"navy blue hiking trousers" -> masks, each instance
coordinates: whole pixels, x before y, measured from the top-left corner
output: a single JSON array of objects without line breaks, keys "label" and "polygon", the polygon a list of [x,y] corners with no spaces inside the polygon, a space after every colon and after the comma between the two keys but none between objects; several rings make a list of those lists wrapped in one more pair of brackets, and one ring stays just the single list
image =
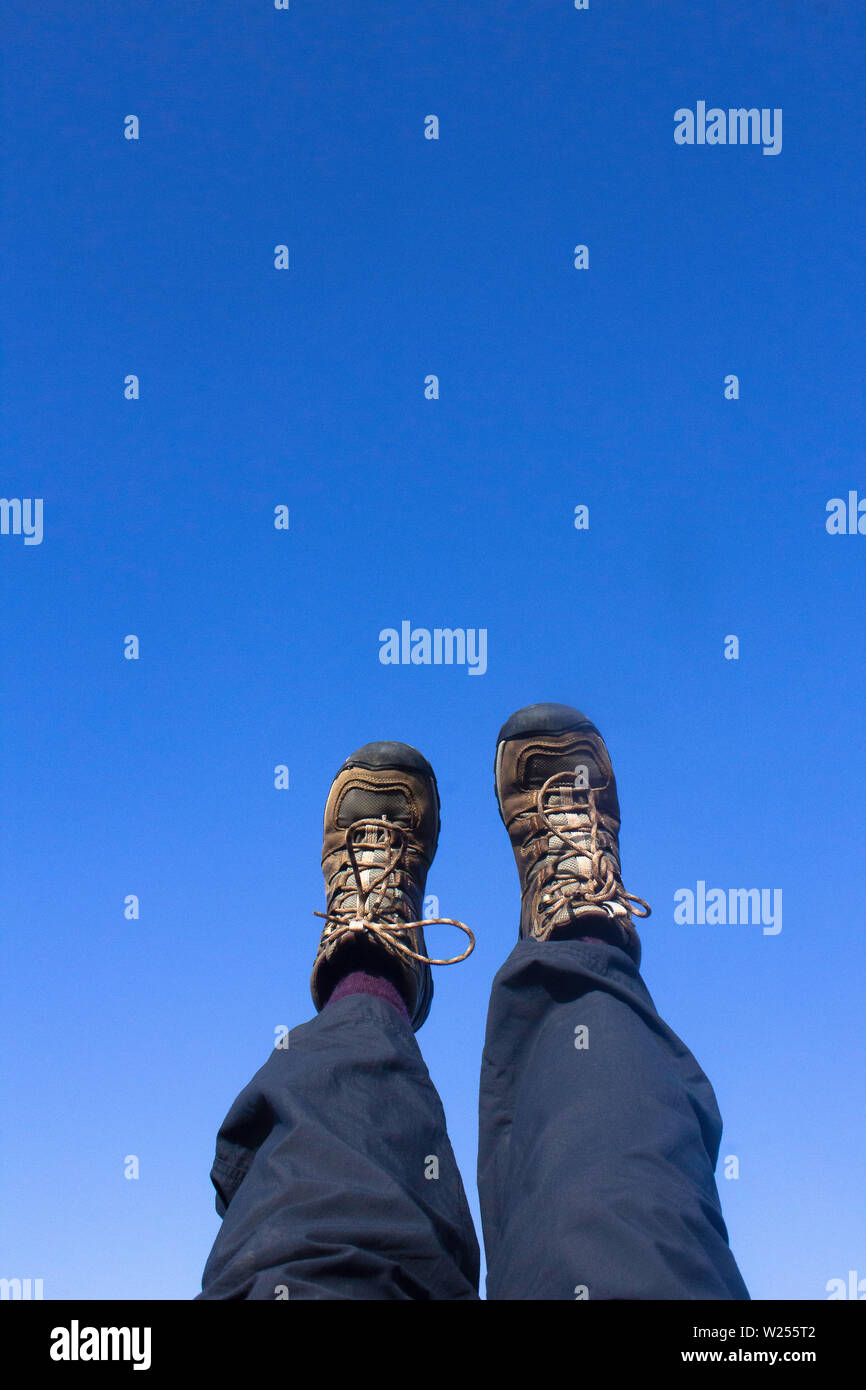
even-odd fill
[{"label": "navy blue hiking trousers", "polygon": [[[750,1298],[728,1245],[714,1174],[722,1126],[713,1088],[686,1046],[662,1021],[633,961],[616,946],[575,941],[518,942],[493,982],[480,1080],[478,1186],[488,1270],[488,1300],[744,1300]],[[203,1273],[201,1300],[332,1299],[476,1300],[479,1296],[479,1247],[442,1109],[410,1024],[385,1000],[359,994],[342,998],[290,1033],[237,1098],[219,1132],[211,1175],[222,1224]]]}]

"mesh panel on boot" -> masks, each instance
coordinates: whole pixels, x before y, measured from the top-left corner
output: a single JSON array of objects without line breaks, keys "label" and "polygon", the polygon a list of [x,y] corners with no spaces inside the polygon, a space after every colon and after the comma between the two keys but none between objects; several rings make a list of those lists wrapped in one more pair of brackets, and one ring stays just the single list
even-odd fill
[{"label": "mesh panel on boot", "polygon": [[555,773],[573,772],[577,766],[585,766],[590,785],[601,785],[605,780],[592,756],[588,753],[575,751],[573,752],[540,753],[531,755],[527,760],[524,775],[524,785],[531,787],[540,787]]},{"label": "mesh panel on boot", "polygon": [[386,818],[393,823],[411,825],[411,815],[408,797],[399,789],[383,790],[357,787],[349,789],[341,801],[337,818],[337,824],[345,828],[357,820]]}]

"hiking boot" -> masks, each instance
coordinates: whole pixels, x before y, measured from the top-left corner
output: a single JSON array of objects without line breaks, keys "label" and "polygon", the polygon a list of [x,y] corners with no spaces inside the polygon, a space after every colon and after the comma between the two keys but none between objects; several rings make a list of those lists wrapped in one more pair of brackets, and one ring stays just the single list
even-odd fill
[{"label": "hiking boot", "polygon": [[[416,749],[398,742],[376,742],[360,748],[343,763],[331,787],[325,808],[322,862],[327,894],[325,923],[311,977],[311,994],[317,1010],[323,1008],[338,981],[351,971],[367,971],[388,978],[404,998],[414,1031],[420,1028],[428,1015],[433,994],[431,964],[450,964],[466,958],[475,946],[471,930],[453,919],[422,919],[426,876],[436,850],[440,826],[440,808],[436,780],[430,764]],[[427,956],[423,927],[441,923],[456,925],[470,937],[470,946],[462,956],[440,961]]]},{"label": "hiking boot", "polygon": [[604,940],[623,948],[639,966],[642,946],[632,916],[648,917],[651,910],[646,902],[625,891],[621,876],[618,838],[620,815],[615,779],[605,741],[590,720],[577,709],[555,704],[535,704],[519,710],[503,726],[498,735],[495,766],[495,786],[500,812],[514,849],[522,890],[520,937],[541,940],[586,937]]}]

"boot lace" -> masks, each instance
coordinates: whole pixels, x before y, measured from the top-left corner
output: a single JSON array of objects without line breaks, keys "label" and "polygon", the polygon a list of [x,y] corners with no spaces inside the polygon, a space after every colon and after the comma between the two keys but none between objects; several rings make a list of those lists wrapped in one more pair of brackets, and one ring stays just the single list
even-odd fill
[{"label": "boot lace", "polygon": [[[345,840],[347,862],[338,871],[329,912],[313,912],[333,926],[327,937],[329,946],[357,931],[390,947],[406,957],[428,965],[446,965],[462,962],[475,948],[474,932],[457,919],[439,918],[406,920],[412,909],[403,885],[407,881],[411,882],[404,859],[408,839],[401,827],[382,818],[359,820],[347,828]],[[415,952],[403,938],[408,931],[435,925],[454,925],[468,936],[470,944],[463,954],[448,958],[435,958]]]},{"label": "boot lace", "polygon": [[[538,791],[536,805],[537,827],[527,842],[527,848],[541,837],[548,837],[550,875],[538,904],[538,910],[543,924],[554,922],[560,911],[569,909],[578,901],[583,905],[621,904],[627,914],[645,918],[652,912],[645,900],[624,890],[616,859],[600,840],[600,831],[613,838],[615,832],[604,823],[609,819],[599,810],[598,801],[607,784],[596,788],[579,786],[574,772],[566,771],[552,774]],[[578,874],[574,865],[563,862],[576,854],[589,861],[589,872]],[[550,836],[560,841],[559,848],[552,848]]]}]

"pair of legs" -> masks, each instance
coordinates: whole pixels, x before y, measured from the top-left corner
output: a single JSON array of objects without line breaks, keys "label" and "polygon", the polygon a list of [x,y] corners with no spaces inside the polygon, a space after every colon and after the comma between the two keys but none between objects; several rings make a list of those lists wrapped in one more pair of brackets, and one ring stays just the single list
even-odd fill
[{"label": "pair of legs", "polygon": [[[521,937],[493,981],[481,1069],[478,1183],[491,1299],[748,1299],[728,1243],[714,1176],[722,1126],[712,1087],[688,1049],[660,1018],[639,973],[640,946],[619,872],[616,788],[601,735],[578,711],[537,705],[512,717],[499,734],[496,790],[522,875]],[[329,910],[312,978],[316,1017],[291,1032],[236,1100],[219,1132],[212,1178],[223,1223],[203,1274],[202,1299],[478,1299],[479,1247],[439,1101],[414,1035],[430,1008],[430,970],[418,908],[438,834],[438,800],[429,764],[402,745],[380,744],[362,749],[341,768],[326,806],[324,855]]]}]

